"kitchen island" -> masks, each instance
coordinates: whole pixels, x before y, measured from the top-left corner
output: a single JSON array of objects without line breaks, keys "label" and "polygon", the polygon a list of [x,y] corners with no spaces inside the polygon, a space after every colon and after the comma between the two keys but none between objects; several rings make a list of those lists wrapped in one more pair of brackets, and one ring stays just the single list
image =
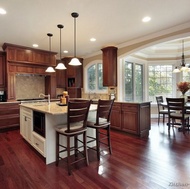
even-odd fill
[{"label": "kitchen island", "polygon": [[[37,102],[35,103],[26,103],[20,104],[20,132],[24,139],[36,149],[45,159],[47,164],[54,162],[55,162],[56,158],[56,140],[55,127],[56,125],[65,124],[67,123],[67,106],[62,106],[58,105],[58,102],[52,102],[49,104],[46,102]],[[91,104],[89,113],[88,118],[93,117],[97,114],[96,113],[97,105]],[[88,135],[94,136],[95,134],[92,130],[88,129],[87,131]],[[62,137],[61,140],[62,144],[66,141],[64,137]],[[63,153],[63,157],[66,157],[66,153]]]}]

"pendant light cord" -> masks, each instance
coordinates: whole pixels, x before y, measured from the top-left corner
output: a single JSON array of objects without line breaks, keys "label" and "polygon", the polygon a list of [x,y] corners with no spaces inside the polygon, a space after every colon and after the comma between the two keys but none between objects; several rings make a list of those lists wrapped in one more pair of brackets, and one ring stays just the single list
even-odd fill
[{"label": "pendant light cord", "polygon": [[76,18],[74,18],[74,57],[76,57]]}]

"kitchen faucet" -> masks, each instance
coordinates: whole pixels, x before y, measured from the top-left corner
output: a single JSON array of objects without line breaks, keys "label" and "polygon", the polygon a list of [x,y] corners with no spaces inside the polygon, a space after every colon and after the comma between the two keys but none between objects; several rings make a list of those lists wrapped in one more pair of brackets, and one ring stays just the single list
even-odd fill
[{"label": "kitchen faucet", "polygon": [[50,103],[50,94],[46,95],[42,93],[40,93],[39,96],[40,98],[41,96],[45,98],[46,97],[48,97],[48,106]]}]

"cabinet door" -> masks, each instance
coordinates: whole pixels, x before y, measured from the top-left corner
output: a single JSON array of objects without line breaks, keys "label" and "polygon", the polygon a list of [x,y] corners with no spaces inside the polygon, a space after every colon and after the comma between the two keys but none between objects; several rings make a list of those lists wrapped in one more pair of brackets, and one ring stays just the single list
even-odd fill
[{"label": "cabinet door", "polygon": [[65,70],[56,70],[56,78],[57,88],[65,88],[66,86],[66,84],[65,79],[66,81],[65,76]]},{"label": "cabinet door", "polygon": [[119,103],[114,103],[111,114],[111,128],[117,129],[121,130],[121,104]]},{"label": "cabinet door", "polygon": [[117,86],[117,48],[115,47],[107,47],[102,49],[103,53],[102,57],[103,61],[103,86]]},{"label": "cabinet door", "polygon": [[5,54],[2,52],[0,52],[0,87],[4,88],[5,86]]},{"label": "cabinet door", "polygon": [[8,89],[7,100],[14,100],[16,98],[15,91],[15,74],[13,73],[9,73],[8,75],[8,79],[7,83],[8,87],[7,85]]},{"label": "cabinet door", "polygon": [[121,124],[122,126],[122,130],[128,132],[128,133],[137,134],[139,133],[139,122],[138,109],[138,105],[128,104],[122,104],[122,120]]}]

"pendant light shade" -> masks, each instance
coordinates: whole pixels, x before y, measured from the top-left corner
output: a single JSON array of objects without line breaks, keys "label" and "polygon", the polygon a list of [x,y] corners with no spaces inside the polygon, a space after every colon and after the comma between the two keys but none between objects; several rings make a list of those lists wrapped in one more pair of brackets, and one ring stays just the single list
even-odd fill
[{"label": "pendant light shade", "polygon": [[61,30],[64,26],[60,24],[56,26],[60,29],[60,61],[56,67],[55,69],[63,70],[66,69],[65,65],[61,62]]},{"label": "pendant light shade", "polygon": [[78,58],[76,58],[76,18],[80,15],[78,13],[74,12],[72,13],[71,14],[71,15],[74,19],[74,59],[73,57],[69,63],[69,65],[76,66],[82,65]]},{"label": "pendant light shade", "polygon": [[[47,34],[47,35],[49,38],[49,51],[50,53],[51,51],[51,37],[54,35],[50,33]],[[48,67],[45,72],[49,72],[50,73],[55,72],[54,68],[52,67]],[[49,52],[49,63],[50,61],[51,63],[51,56]]]},{"label": "pendant light shade", "polygon": [[178,73],[182,71],[189,72],[189,68],[187,67],[186,67],[185,63],[184,50],[184,40],[182,40],[182,52],[181,63],[180,67],[181,65],[181,68],[175,67],[174,71],[172,72],[174,73]]}]

